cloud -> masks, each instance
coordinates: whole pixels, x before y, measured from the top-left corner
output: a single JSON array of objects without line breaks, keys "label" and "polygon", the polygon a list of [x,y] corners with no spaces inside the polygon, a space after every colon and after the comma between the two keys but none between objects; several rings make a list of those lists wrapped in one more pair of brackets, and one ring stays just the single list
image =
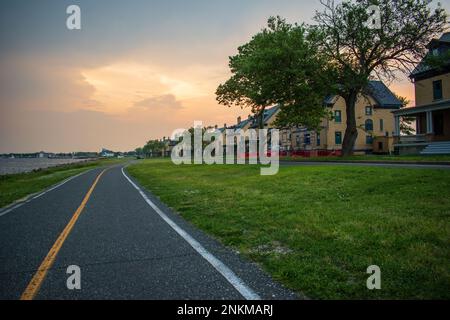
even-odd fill
[{"label": "cloud", "polygon": [[86,80],[76,68],[66,66],[59,61],[52,60],[47,57],[37,56],[28,56],[18,55],[0,60],[0,67],[2,71],[0,74],[0,94],[2,103],[1,109],[8,108],[16,108],[30,110],[62,110],[67,111],[81,109],[86,109],[99,108],[100,102],[91,98],[95,91],[95,87],[88,83]]},{"label": "cloud", "polygon": [[217,84],[210,80],[210,72],[217,72],[217,68],[201,66],[189,66],[174,69],[169,65],[153,65],[151,61],[144,63],[135,63],[124,60],[96,68],[82,70],[81,74],[85,78],[87,83],[96,88],[92,98],[103,103],[104,107],[96,110],[99,111],[114,114],[124,113],[127,109],[136,107],[158,106],[165,104],[176,107],[180,110],[180,105],[176,101],[183,101],[183,105],[186,100],[213,95]]},{"label": "cloud", "polygon": [[174,95],[170,94],[165,94],[167,95],[163,95],[149,98],[142,100],[139,101],[134,104],[134,107],[139,107],[153,109],[182,109],[183,107],[181,103],[182,102],[177,101],[176,97]]}]

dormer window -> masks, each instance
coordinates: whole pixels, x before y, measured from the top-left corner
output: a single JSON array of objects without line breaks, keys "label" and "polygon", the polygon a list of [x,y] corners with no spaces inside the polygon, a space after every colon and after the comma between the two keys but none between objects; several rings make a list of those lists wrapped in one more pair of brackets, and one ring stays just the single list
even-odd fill
[{"label": "dormer window", "polygon": [[435,101],[438,100],[442,100],[443,98],[442,81],[443,80],[436,80],[438,81],[433,81],[433,98]]},{"label": "dormer window", "polygon": [[432,55],[436,57],[439,56],[439,50],[440,49],[436,48],[432,50]]}]

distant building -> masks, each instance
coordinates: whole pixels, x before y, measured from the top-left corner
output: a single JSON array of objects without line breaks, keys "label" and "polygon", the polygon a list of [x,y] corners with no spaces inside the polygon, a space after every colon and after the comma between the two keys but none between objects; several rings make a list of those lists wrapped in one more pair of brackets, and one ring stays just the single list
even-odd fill
[{"label": "distant building", "polygon": [[[224,151],[223,151],[225,155],[227,151],[227,139],[226,130],[231,130],[236,133],[240,133],[245,132],[249,129],[259,129],[259,117],[254,117],[249,115],[247,119],[244,120],[240,117],[237,118],[237,124],[229,127],[226,123],[222,128],[215,127],[215,130],[222,134],[222,143]],[[275,107],[266,108],[264,112],[264,117],[263,121],[264,125],[264,129],[268,129],[269,131],[274,128],[274,124],[277,115],[280,111],[280,107],[274,106]],[[246,143],[246,148],[248,152],[249,146],[249,142],[247,138]],[[235,146],[235,150],[237,150],[237,146]]]},{"label": "distant building", "polygon": [[174,148],[179,142],[175,140],[173,140],[169,138],[164,137],[161,141],[163,145],[163,150],[162,148],[161,153],[162,157],[170,157]]},{"label": "distant building", "polygon": [[114,152],[103,148],[101,152],[100,151],[100,156],[106,158],[111,158],[115,157],[115,153]]},{"label": "distant building", "polygon": [[43,151],[40,152],[36,155],[38,159],[39,158],[48,158],[52,157],[52,154],[51,153],[47,153]]}]

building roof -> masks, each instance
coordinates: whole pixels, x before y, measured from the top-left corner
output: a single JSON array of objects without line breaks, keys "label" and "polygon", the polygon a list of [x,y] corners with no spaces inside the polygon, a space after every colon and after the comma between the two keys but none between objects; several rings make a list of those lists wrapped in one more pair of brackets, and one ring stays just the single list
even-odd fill
[{"label": "building roof", "polygon": [[237,130],[245,128],[249,123],[253,122],[253,117],[252,119],[251,117],[247,119],[242,121],[235,126],[235,130],[236,128]]},{"label": "building roof", "polygon": [[446,32],[448,33],[444,33],[440,39],[438,40],[442,42],[446,42],[450,43],[450,32]]},{"label": "building roof", "polygon": [[404,105],[402,103],[388,87],[381,81],[370,81],[367,89],[367,94],[371,95],[375,99],[377,103],[377,107],[381,108],[398,109]]},{"label": "building roof", "polygon": [[450,32],[446,32],[448,33],[444,33],[439,39],[434,39],[429,43],[428,47],[431,48],[437,45],[442,44],[450,44]]},{"label": "building roof", "polygon": [[[438,49],[437,54],[442,55],[447,52],[450,48],[450,32],[446,32],[438,39],[433,39],[428,46],[429,50],[430,50],[426,56],[416,67],[409,77],[414,79],[419,76],[436,69],[431,66],[427,65],[426,60],[434,54],[434,49]],[[450,64],[450,61],[447,62]]]},{"label": "building roof", "polygon": [[327,105],[333,105],[335,102],[336,104],[337,96],[335,95],[329,95],[325,98],[324,103]]},{"label": "building roof", "polygon": [[[279,106],[275,106],[265,110],[264,115],[264,124],[267,124],[270,119],[279,111],[280,107]],[[252,125],[251,128],[256,128],[258,127],[257,118],[253,117],[250,120],[252,121]]]},{"label": "building roof", "polygon": [[273,115],[274,116],[277,113],[280,108],[279,106],[275,106],[271,108],[265,110],[264,115],[264,121],[265,123],[269,121]]},{"label": "building roof", "polygon": [[[394,109],[398,109],[402,107],[402,103],[395,95],[382,81],[377,81],[373,80],[368,82],[368,86],[365,91],[365,93],[371,96],[375,100],[377,104],[375,107],[380,108]],[[338,95],[330,95],[325,98],[324,103],[327,105],[332,105],[336,102]]]},{"label": "building roof", "polygon": [[426,112],[432,111],[436,111],[450,109],[450,99],[446,100],[431,103],[431,104],[413,107],[403,108],[399,110],[393,111],[394,115],[399,116],[406,116],[411,115],[409,116],[415,115]]}]

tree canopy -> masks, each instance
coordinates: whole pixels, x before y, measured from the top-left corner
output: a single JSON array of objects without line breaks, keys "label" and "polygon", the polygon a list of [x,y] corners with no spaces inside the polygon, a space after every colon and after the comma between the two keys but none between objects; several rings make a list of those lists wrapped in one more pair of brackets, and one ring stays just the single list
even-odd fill
[{"label": "tree canopy", "polygon": [[[263,127],[263,114],[266,107],[278,104],[283,107],[284,112],[278,119],[280,125],[285,126],[302,124],[315,128],[326,114],[326,110],[323,106],[323,101],[326,94],[332,92],[332,71],[325,59],[318,51],[315,43],[317,35],[315,32],[308,32],[308,28],[303,25],[291,25],[279,17],[271,17],[266,28],[253,37],[251,41],[238,48],[238,54],[230,58],[230,66],[232,77],[227,81],[219,86],[216,93],[218,102],[226,106],[238,106],[242,108],[249,107],[255,115],[259,115],[260,127]],[[294,112],[300,107],[302,112]]]},{"label": "tree canopy", "polygon": [[150,156],[161,153],[163,150],[164,152],[165,144],[163,141],[157,140],[151,140],[146,143],[147,144],[143,147],[142,151],[146,156]]}]

